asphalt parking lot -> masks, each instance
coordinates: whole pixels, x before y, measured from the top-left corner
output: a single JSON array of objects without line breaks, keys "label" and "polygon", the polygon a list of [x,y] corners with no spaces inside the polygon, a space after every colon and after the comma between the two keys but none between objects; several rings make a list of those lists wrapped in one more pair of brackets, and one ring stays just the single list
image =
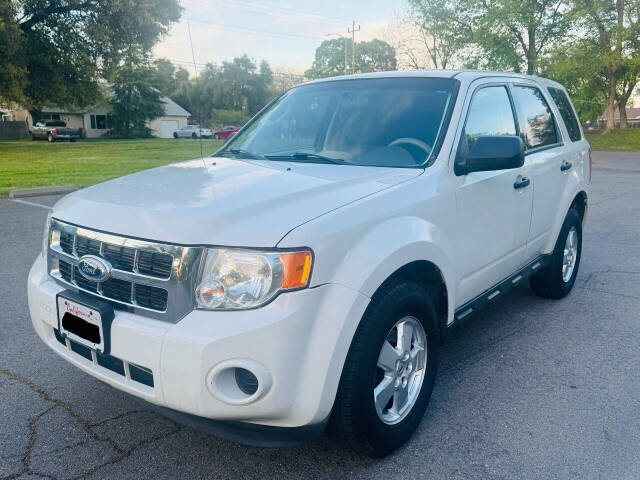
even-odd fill
[{"label": "asphalt parking lot", "polygon": [[47,210],[39,205],[52,205],[58,197],[27,198],[24,204],[0,198],[0,478],[244,478],[363,478],[632,479],[640,478],[640,153],[601,153],[595,153],[594,179],[579,275],[574,291],[560,302],[535,298],[528,288],[520,288],[455,333],[442,351],[441,366],[430,406],[416,435],[405,448],[379,461],[359,458],[324,438],[311,445],[285,449],[258,449],[215,438],[178,425],[147,410],[144,405],[73,368],[43,345],[31,327],[26,302],[26,277],[31,264],[41,247],[42,230]]}]

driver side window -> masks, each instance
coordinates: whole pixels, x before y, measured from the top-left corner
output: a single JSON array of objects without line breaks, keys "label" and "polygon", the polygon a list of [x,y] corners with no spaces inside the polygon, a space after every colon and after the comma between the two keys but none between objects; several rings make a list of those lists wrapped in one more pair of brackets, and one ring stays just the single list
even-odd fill
[{"label": "driver side window", "polygon": [[467,151],[471,150],[478,137],[485,136],[516,136],[516,126],[512,106],[505,86],[489,86],[476,91],[470,105],[465,127],[465,135]]}]

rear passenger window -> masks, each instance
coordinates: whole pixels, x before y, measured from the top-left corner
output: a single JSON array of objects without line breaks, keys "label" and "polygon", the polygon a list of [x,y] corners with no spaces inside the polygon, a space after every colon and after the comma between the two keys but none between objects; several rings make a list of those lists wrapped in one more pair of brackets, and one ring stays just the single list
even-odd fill
[{"label": "rear passenger window", "polygon": [[465,133],[467,142],[467,146],[470,150],[478,137],[485,136],[516,136],[516,127],[510,100],[505,86],[493,86],[480,89],[475,93],[470,106],[465,128]]},{"label": "rear passenger window", "polygon": [[525,143],[528,149],[532,149],[555,144],[559,141],[555,126],[554,120],[549,106],[538,88],[525,86],[514,86],[514,92],[515,100],[521,113],[524,124],[522,129],[525,135]]},{"label": "rear passenger window", "polygon": [[563,90],[549,86],[548,90],[552,98],[556,104],[567,128],[570,139],[574,142],[581,140],[582,137],[578,121],[567,94]]}]

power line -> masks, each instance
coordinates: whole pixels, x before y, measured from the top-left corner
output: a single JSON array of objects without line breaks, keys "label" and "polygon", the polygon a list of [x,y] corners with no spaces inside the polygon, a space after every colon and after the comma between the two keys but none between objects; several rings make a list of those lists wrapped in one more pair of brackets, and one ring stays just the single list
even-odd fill
[{"label": "power line", "polygon": [[[322,24],[326,25],[331,24],[342,25],[349,22],[348,20],[315,13],[301,11],[297,9],[294,13],[291,10],[263,0],[259,4],[248,0],[226,0],[217,2],[212,5],[208,5],[208,7],[219,8],[226,8],[224,7],[237,8],[257,12],[273,16],[278,16],[281,18],[291,18],[300,22]],[[187,2],[192,4],[199,9],[203,6],[198,2]]]},{"label": "power line", "polygon": [[198,26],[215,26],[220,28],[234,31],[247,32],[257,35],[276,37],[293,38],[299,40],[316,42],[321,39],[321,36],[313,36],[301,34],[288,33],[244,27],[244,26],[225,23],[221,23],[191,19],[187,19],[187,21]]},{"label": "power line", "polygon": [[[184,65],[193,67],[198,66],[202,67],[209,68],[217,72],[222,72],[223,68],[219,66],[215,65],[211,63],[204,63],[184,60],[180,60],[168,58],[163,58],[175,65],[182,66]],[[306,79],[305,75],[282,72],[276,72],[272,71],[272,75],[278,77],[294,79],[304,80]]]}]

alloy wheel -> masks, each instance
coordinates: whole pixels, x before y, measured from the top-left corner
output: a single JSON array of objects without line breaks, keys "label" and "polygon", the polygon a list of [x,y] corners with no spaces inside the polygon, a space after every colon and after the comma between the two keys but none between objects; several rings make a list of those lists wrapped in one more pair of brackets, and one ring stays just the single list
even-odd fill
[{"label": "alloy wheel", "polygon": [[389,332],[383,344],[378,357],[376,381],[373,394],[376,411],[381,421],[389,425],[397,424],[407,416],[418,399],[426,371],[427,355],[426,333],[420,321],[414,317],[408,316],[399,320]]}]

